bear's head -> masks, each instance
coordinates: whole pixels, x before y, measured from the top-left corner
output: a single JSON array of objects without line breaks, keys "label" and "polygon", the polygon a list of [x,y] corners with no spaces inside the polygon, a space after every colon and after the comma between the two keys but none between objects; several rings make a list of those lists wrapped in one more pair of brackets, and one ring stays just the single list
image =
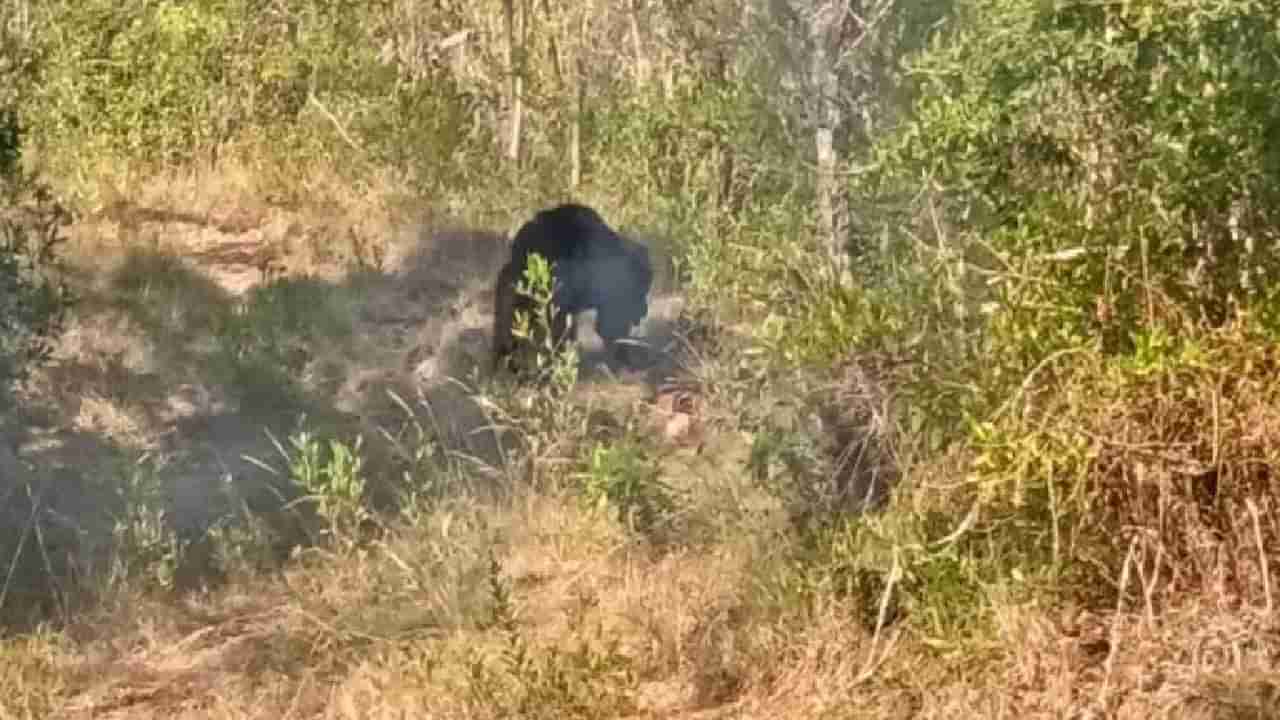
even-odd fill
[{"label": "bear's head", "polygon": [[647,248],[641,244],[628,241],[623,253],[600,263],[594,278],[599,288],[599,300],[597,304],[597,333],[608,343],[627,336],[648,314],[648,295],[652,285],[653,273]]}]

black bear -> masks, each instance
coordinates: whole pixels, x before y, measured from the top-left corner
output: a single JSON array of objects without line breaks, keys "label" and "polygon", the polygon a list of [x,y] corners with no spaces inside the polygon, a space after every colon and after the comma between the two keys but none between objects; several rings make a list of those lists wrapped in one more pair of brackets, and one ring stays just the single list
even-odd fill
[{"label": "black bear", "polygon": [[514,353],[516,341],[512,331],[516,313],[521,310],[531,313],[534,309],[532,300],[516,291],[531,254],[538,253],[551,265],[554,290],[552,301],[556,308],[551,330],[557,343],[567,339],[570,318],[589,309],[596,309],[596,328],[611,358],[615,352],[617,341],[629,335],[631,331],[648,313],[647,296],[652,285],[653,273],[647,247],[614,232],[596,211],[586,206],[571,203],[540,211],[519,229],[513,241],[510,260],[499,273],[496,288],[493,346],[495,367],[499,367]]}]

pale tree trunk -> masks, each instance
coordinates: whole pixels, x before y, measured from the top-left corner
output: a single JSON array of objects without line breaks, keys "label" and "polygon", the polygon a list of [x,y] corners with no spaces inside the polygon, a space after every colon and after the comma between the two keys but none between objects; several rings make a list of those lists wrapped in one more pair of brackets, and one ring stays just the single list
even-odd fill
[{"label": "pale tree trunk", "polygon": [[[580,51],[575,63],[575,80],[573,113],[570,126],[570,188],[576,192],[580,184],[582,175],[582,121],[585,110],[585,98],[587,82],[585,62]],[[586,26],[585,19],[582,26]]]},{"label": "pale tree trunk", "polygon": [[633,49],[634,61],[634,73],[636,89],[641,91],[648,86],[650,75],[650,65],[643,43],[640,26],[640,16],[643,0],[634,0],[629,14],[630,32],[630,37]]},{"label": "pale tree trunk", "polygon": [[844,8],[840,2],[826,2],[814,8],[809,18],[809,30],[811,49],[809,72],[810,85],[815,94],[813,108],[814,135],[816,156],[815,184],[817,233],[820,240],[827,248],[835,277],[842,279],[848,268],[847,240],[845,223],[838,223],[836,218],[839,202],[839,192],[837,170],[840,160],[835,143],[835,135],[843,120],[841,107],[837,99],[838,86],[837,65],[839,61],[837,41]]},{"label": "pale tree trunk", "polygon": [[581,183],[582,175],[582,126],[586,105],[586,96],[589,79],[587,68],[586,54],[590,35],[591,10],[583,11],[580,19],[579,34],[575,45],[574,94],[574,104],[570,130],[571,188],[576,191]]},{"label": "pale tree trunk", "polygon": [[510,87],[508,129],[509,133],[505,156],[513,168],[519,164],[523,115],[523,65],[521,55],[524,49],[525,27],[527,20],[524,0],[505,0],[505,12],[507,43],[506,63],[510,81]]},{"label": "pale tree trunk", "polygon": [[[785,73],[798,81],[794,85],[806,95],[798,100],[804,111],[804,123],[814,136],[815,230],[838,278],[849,280],[851,223],[849,191],[841,180],[841,169],[846,166],[855,143],[865,143],[869,136],[871,118],[864,105],[873,99],[877,74],[884,68],[868,66],[870,62],[880,62],[869,53],[869,45],[886,40],[877,28],[899,0],[769,0],[773,17],[781,20],[780,25],[798,34],[781,33],[778,55],[787,60]],[[803,46],[802,55],[792,50]]]},{"label": "pale tree trunk", "polygon": [[[588,78],[586,53],[593,10],[589,7],[579,7],[576,28],[577,38],[572,37],[574,21],[569,17],[561,25],[563,42],[554,43],[553,63],[561,94],[569,97],[568,148],[570,166],[569,171],[569,188],[575,192],[582,182],[582,125],[585,109]],[[570,53],[568,62],[572,66],[566,71],[565,62],[561,57],[560,48],[568,48]]]}]

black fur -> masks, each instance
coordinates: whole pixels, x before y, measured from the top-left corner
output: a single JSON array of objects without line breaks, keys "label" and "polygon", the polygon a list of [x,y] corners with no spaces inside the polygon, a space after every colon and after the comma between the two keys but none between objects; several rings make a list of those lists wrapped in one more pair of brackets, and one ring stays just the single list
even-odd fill
[{"label": "black fur", "polygon": [[570,317],[587,310],[596,309],[597,331],[612,356],[618,340],[625,338],[648,313],[647,297],[654,277],[647,247],[614,232],[594,209],[578,204],[565,204],[540,212],[521,227],[513,241],[510,260],[502,269],[497,280],[494,327],[494,361],[497,366],[509,359],[516,348],[512,328],[516,311],[533,311],[532,300],[515,292],[531,254],[538,253],[551,264],[554,286],[553,303],[558,309],[552,321],[552,331],[558,342],[566,339]]}]

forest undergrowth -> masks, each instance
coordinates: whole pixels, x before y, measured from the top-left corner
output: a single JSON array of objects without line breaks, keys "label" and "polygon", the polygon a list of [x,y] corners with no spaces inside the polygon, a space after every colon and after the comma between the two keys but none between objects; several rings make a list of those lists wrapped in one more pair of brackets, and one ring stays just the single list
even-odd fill
[{"label": "forest undergrowth", "polygon": [[[1280,26],[1263,0],[1085,3],[813,0],[550,4],[3,1],[0,17],[0,718],[604,718],[1280,718],[1280,629],[1276,623],[1280,402],[1277,189],[1280,185]],[[514,230],[537,210],[570,199],[587,204],[652,250],[657,276],[628,368],[610,370],[587,315],[577,345],[534,347],[535,382],[490,372],[493,284]]]}]

